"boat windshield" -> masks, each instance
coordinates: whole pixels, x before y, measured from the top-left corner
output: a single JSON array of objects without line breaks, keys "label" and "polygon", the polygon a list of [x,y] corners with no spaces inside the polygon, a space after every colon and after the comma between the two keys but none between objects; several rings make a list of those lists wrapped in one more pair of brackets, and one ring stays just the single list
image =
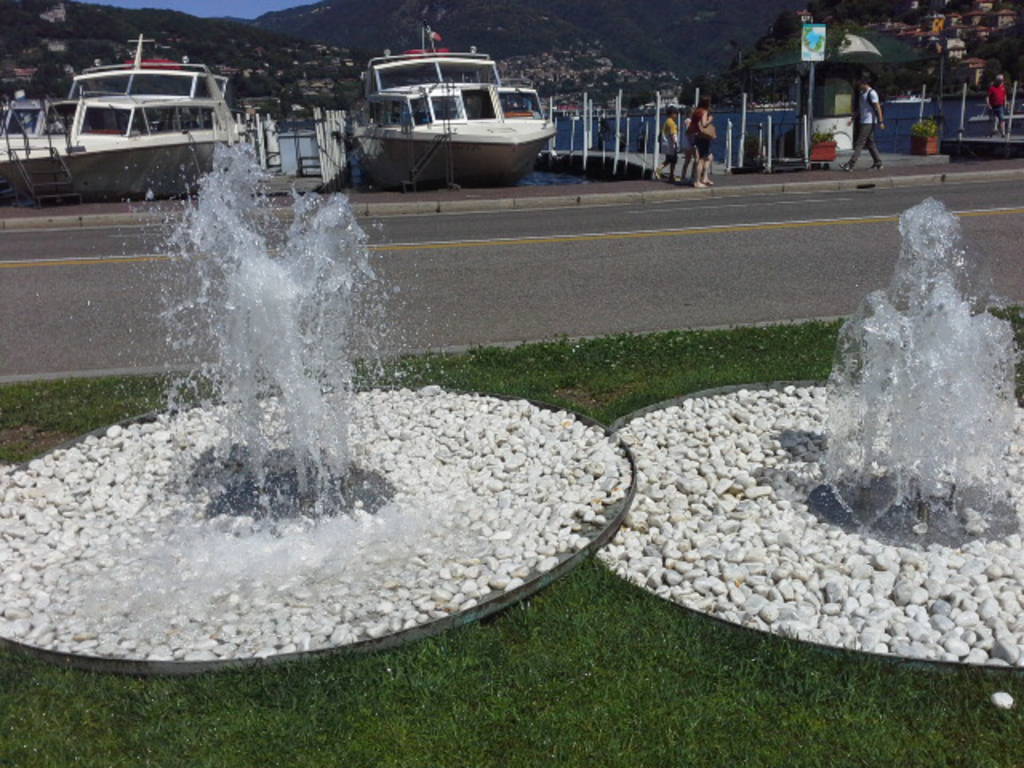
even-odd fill
[{"label": "boat windshield", "polygon": [[[192,87],[196,77],[190,76],[139,73],[134,75],[122,74],[84,78],[76,81],[73,85],[69,97],[77,100],[80,96],[101,95],[129,95],[175,96],[188,97],[192,95]],[[201,79],[201,95],[208,95],[205,79]]]},{"label": "boat windshield", "polygon": [[446,83],[498,83],[498,73],[495,69],[494,63],[490,62],[462,61],[440,61],[441,80]]},{"label": "boat windshield", "polygon": [[137,95],[182,96],[187,97],[191,95],[194,77],[154,74],[135,74],[132,78],[130,89],[130,94]]},{"label": "boat windshield", "polygon": [[81,134],[101,134],[124,135],[128,129],[132,110],[111,107],[88,106],[85,111],[82,122]]},{"label": "boat windshield", "polygon": [[414,62],[391,67],[382,67],[377,69],[380,90],[436,83],[440,80],[437,69],[433,62]]},{"label": "boat windshield", "polygon": [[128,91],[130,75],[125,74],[107,75],[99,77],[93,77],[74,81],[68,98],[77,99],[81,96],[98,95],[125,95]]},{"label": "boat windshield", "polygon": [[431,116],[425,98],[413,98],[410,103],[412,117],[414,124],[419,125],[427,124],[431,122]]},{"label": "boat windshield", "polygon": [[492,120],[496,118],[494,107],[490,91],[486,89],[462,89],[462,95],[465,106],[466,114],[469,120]]},{"label": "boat windshield", "polygon": [[[142,110],[146,128],[149,133],[182,132],[196,130],[208,130],[213,128],[213,112],[212,108],[165,106],[159,107],[147,107]],[[141,126],[136,126],[141,130]]]},{"label": "boat windshield", "polygon": [[454,83],[484,83],[493,84],[499,82],[493,62],[461,62],[441,61],[440,65],[443,82]]},{"label": "boat windshield", "polygon": [[505,118],[529,118],[542,119],[543,115],[537,94],[529,91],[500,92],[498,93]]},{"label": "boat windshield", "polygon": [[431,103],[435,120],[440,121],[458,120],[463,119],[464,116],[462,112],[460,99],[457,96],[451,95],[449,96],[431,96]]}]

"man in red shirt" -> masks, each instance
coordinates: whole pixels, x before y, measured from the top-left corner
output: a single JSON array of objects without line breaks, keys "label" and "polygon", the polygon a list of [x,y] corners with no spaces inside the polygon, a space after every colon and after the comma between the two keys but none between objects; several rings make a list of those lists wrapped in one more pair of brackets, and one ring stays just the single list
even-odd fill
[{"label": "man in red shirt", "polygon": [[1000,137],[1005,137],[1008,123],[1008,117],[1006,105],[1007,97],[1006,88],[1003,75],[998,73],[993,84],[988,88],[988,104],[993,121],[991,135],[998,131]]}]

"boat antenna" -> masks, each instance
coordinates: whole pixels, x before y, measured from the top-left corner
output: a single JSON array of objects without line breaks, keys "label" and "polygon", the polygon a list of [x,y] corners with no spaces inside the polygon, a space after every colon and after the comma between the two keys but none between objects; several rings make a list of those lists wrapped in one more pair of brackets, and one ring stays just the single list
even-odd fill
[{"label": "boat antenna", "polygon": [[136,40],[131,40],[128,42],[136,42],[137,44],[134,60],[134,69],[141,69],[143,51],[143,43],[152,43],[156,41],[152,39],[145,39],[141,33]]}]

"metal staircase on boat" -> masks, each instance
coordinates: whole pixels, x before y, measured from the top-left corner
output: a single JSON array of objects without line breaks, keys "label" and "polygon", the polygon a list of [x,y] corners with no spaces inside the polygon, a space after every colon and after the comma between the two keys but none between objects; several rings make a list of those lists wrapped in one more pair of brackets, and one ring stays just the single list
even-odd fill
[{"label": "metal staircase on boat", "polygon": [[[443,149],[444,153],[446,188],[451,189],[460,189],[459,185],[455,182],[452,143],[454,132],[450,116],[447,114],[439,121],[443,132],[435,136],[426,150],[410,167],[409,179],[402,182],[402,192],[415,191],[418,180],[428,166],[435,155]],[[451,84],[444,84],[441,91],[446,94],[451,93]],[[435,89],[423,89],[423,94],[425,99],[429,98],[429,93]],[[410,154],[416,142],[409,141]]]},{"label": "metal staircase on boat", "polygon": [[[20,179],[22,191],[21,197],[37,206],[53,203],[81,203],[81,195],[75,191],[71,171],[54,142],[54,136],[48,130],[45,134],[46,146],[33,145],[25,126],[18,114],[7,102],[0,106],[0,133],[3,137],[7,157],[19,177],[4,179],[10,191],[16,193]],[[65,127],[63,134],[65,146],[70,152],[70,137]],[[46,120],[50,120],[48,106]],[[0,196],[4,195],[0,184]]]},{"label": "metal staircase on boat", "polygon": [[81,203],[81,195],[74,191],[73,181],[71,172],[63,158],[55,147],[49,146],[48,153],[40,157],[34,157],[31,165],[27,165],[20,149],[11,149],[11,157],[23,180],[28,196],[38,206],[54,203]]},{"label": "metal staircase on boat", "polygon": [[446,183],[449,188],[457,187],[454,183],[451,153],[451,144],[452,136],[449,131],[434,137],[424,154],[419,157],[411,168],[409,179],[402,182],[403,191],[415,191],[417,182],[419,178],[437,152],[444,148],[446,152]]}]

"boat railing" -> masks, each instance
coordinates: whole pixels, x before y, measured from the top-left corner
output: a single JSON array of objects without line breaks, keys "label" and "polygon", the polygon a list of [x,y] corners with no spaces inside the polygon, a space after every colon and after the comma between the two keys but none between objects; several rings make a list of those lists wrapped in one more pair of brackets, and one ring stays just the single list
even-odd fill
[{"label": "boat railing", "polygon": [[[16,127],[21,140],[26,157],[31,153],[31,142],[26,129],[17,111],[9,102],[5,101],[0,112],[0,126],[3,130],[7,155],[13,159],[18,148],[12,145],[12,128]],[[19,143],[16,138],[14,144]]]}]

